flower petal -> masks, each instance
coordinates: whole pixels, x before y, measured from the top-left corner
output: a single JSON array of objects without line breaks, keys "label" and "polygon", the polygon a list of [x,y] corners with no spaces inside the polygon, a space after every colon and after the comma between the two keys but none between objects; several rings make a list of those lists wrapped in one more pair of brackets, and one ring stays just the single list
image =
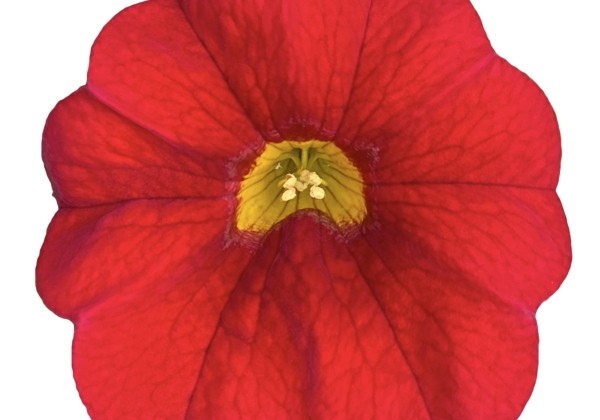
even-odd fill
[{"label": "flower petal", "polygon": [[[215,159],[219,164],[224,160],[250,156],[250,161],[262,147],[263,141],[246,116],[210,56],[201,45],[175,0],[155,0],[131,7],[118,14],[102,31],[93,47],[88,78],[88,87],[93,94],[110,107],[174,146],[189,152],[206,165]],[[248,168],[244,168],[235,174],[242,177]]]},{"label": "flower petal", "polygon": [[91,413],[98,418],[122,418],[134,415],[157,415],[169,418],[313,417],[322,418],[514,418],[520,412],[532,389],[537,362],[537,335],[534,314],[536,306],[559,285],[569,262],[568,236],[554,192],[499,187],[413,186],[391,196],[385,187],[375,198],[385,230],[375,229],[346,243],[311,214],[286,220],[268,236],[253,259],[241,248],[223,251],[219,231],[225,228],[212,216],[225,210],[193,202],[164,204],[137,202],[122,208],[62,209],[49,231],[49,240],[72,246],[56,250],[46,245],[40,258],[38,287],[46,302],[55,312],[75,319],[74,365],[80,391]]},{"label": "flower petal", "polygon": [[[432,256],[432,260],[443,259],[443,264],[473,281],[504,302],[521,306],[524,311],[534,312],[541,303],[557,290],[567,273],[571,259],[570,236],[561,204],[555,191],[499,186],[453,185],[407,185],[402,188],[384,187],[373,189],[369,198],[378,223],[386,227],[384,232],[379,231],[372,237],[389,233],[391,238],[406,238],[423,246],[422,252]],[[449,282],[448,287],[452,287],[455,283]],[[390,250],[396,252],[394,247],[389,246]]]},{"label": "flower petal", "polygon": [[310,214],[283,221],[281,228],[270,233],[224,309],[219,326],[207,352],[188,413],[188,418],[317,418],[337,419],[358,418],[426,418],[426,410],[416,382],[400,350],[395,344],[393,332],[343,243],[336,235]]},{"label": "flower petal", "polygon": [[140,198],[195,197],[220,197],[231,193],[237,187],[226,182],[229,175],[225,164],[216,160],[204,162],[191,154],[174,147],[111,110],[93,97],[86,89],[82,88],[58,104],[49,117],[43,134],[43,157],[48,174],[53,186],[54,194],[61,206],[90,206]]},{"label": "flower petal", "polygon": [[[453,419],[516,418],[531,393],[537,365],[536,309],[560,284],[570,263],[569,237],[561,206],[555,194],[560,152],[556,120],[542,92],[531,81],[495,55],[468,0],[391,1],[217,2],[180,1],[154,0],[121,12],[103,31],[93,49],[88,86],[61,103],[50,118],[45,132],[44,157],[61,207],[50,227],[37,267],[38,291],[49,308],[76,323],[74,370],[81,395],[93,418],[370,418]],[[334,138],[364,171],[369,214],[362,231],[343,236],[313,212],[286,219],[263,238],[257,251],[230,240],[235,203],[230,182],[242,178],[266,139]]]},{"label": "flower petal", "polygon": [[[554,218],[561,208],[552,192],[543,193],[535,200],[527,193],[501,191],[489,197],[484,191],[465,191],[464,222],[461,213],[446,215],[439,191],[418,191],[423,210],[408,203],[396,228],[386,219],[385,232],[377,229],[345,242],[307,215],[283,222],[280,230],[268,236],[253,264],[252,275],[242,280],[223,311],[222,320],[206,355],[188,414],[194,418],[416,418],[472,419],[489,418],[517,418],[531,392],[537,367],[537,333],[534,308],[561,282],[569,261],[568,240],[563,217]],[[413,232],[412,223],[429,222],[429,214],[437,215],[436,224],[448,230],[432,238]],[[485,211],[499,200],[504,220]],[[467,244],[456,238],[463,234],[472,241]],[[462,249],[464,256],[456,262],[452,258]],[[444,217],[459,217],[452,225]]]},{"label": "flower petal", "polygon": [[364,240],[351,242],[349,246],[382,309],[389,321],[417,380],[431,417],[449,419],[516,418],[529,398],[536,377],[538,341],[534,310],[562,283],[570,264],[570,241],[561,206],[554,192],[502,187],[446,186],[408,186],[404,189],[382,188],[377,197],[381,226],[365,234]]},{"label": "flower petal", "polygon": [[60,210],[50,228],[38,265],[38,289],[45,302],[53,311],[74,321],[76,329],[73,351],[75,377],[83,400],[93,418],[182,418],[206,347],[219,320],[219,314],[251,254],[248,249],[233,245],[226,248],[223,233],[229,220],[221,215],[227,214],[227,203],[198,200],[141,200],[120,206]]},{"label": "flower petal", "polygon": [[216,2],[181,0],[182,5],[199,38],[216,62],[246,111],[266,138],[292,140],[303,138],[329,139],[338,125],[348,98],[360,52],[369,12],[370,2],[366,0],[307,0],[303,1],[265,0],[246,1],[226,0]]},{"label": "flower petal", "polygon": [[336,138],[340,143],[353,143],[359,149],[352,158],[360,161],[365,148],[377,154],[378,161],[373,166],[373,175],[366,182],[376,184],[398,182],[490,183],[555,188],[558,177],[560,154],[560,143],[556,118],[544,95],[534,83],[495,54],[489,44],[477,15],[467,0],[437,0],[416,2],[375,2],[354,87],[345,117]]},{"label": "flower petal", "polygon": [[[134,293],[140,287],[167,285],[176,281],[177,273],[190,271],[195,267],[202,268],[203,264],[216,267],[225,252],[226,233],[230,228],[229,203],[223,200],[137,200],[126,203],[77,209],[65,208],[59,210],[51,223],[39,258],[37,270],[37,286],[46,305],[61,316],[72,318],[77,316],[78,311],[122,293]],[[169,272],[173,274],[173,278],[168,277]]]}]

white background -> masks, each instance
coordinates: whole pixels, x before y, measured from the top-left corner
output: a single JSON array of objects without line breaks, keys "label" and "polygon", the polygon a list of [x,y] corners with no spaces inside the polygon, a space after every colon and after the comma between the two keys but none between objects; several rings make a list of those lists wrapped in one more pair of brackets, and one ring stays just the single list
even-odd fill
[{"label": "white background", "polygon": [[[132,0],[32,0],[26,1],[4,1],[0,7],[0,208],[0,419],[80,420],[88,418],[76,392],[70,366],[71,323],[55,316],[42,305],[34,286],[34,267],[47,225],[56,209],[40,157],[40,140],[45,118],[56,102],[84,83],[90,46],[103,24]],[[593,0],[496,0],[478,0],[473,2],[481,16],[493,45],[499,53],[528,74],[544,89],[558,115],[563,137],[563,166],[559,189],[571,229],[574,256],[572,269],[563,286],[538,312],[541,341],[538,382],[521,420],[565,419],[570,420],[600,419],[600,345],[599,341],[600,301],[600,222],[600,155],[599,14]]]}]

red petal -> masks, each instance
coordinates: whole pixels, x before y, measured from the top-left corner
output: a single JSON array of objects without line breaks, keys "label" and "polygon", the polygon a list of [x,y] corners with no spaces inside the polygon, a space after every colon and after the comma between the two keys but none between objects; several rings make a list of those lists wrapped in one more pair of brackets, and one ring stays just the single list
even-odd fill
[{"label": "red petal", "polygon": [[[161,137],[176,147],[189,152],[206,165],[215,159],[218,163],[252,153],[262,147],[262,140],[247,118],[209,55],[199,42],[175,0],[157,0],[137,5],[120,13],[107,25],[99,36],[92,51],[88,80],[89,89],[106,104],[131,120]],[[247,168],[243,167],[238,174],[238,178],[244,175]],[[250,155],[249,163],[255,157]]]},{"label": "red petal", "polygon": [[135,290],[151,282],[167,284],[177,279],[164,274],[189,270],[197,264],[217,264],[225,246],[226,232],[230,227],[230,204],[225,201],[211,200],[138,200],[120,204],[77,209],[64,208],[58,211],[51,224],[39,258],[37,270],[39,291],[45,302],[52,310],[65,317],[75,317],[80,309],[99,303],[115,295]]},{"label": "red petal", "polygon": [[[383,190],[374,199],[379,207],[391,207],[391,211],[380,211],[385,230],[372,231],[346,244],[312,217],[302,216],[285,222],[267,238],[240,278],[248,254],[236,248],[229,255],[220,251],[219,223],[209,222],[196,205],[134,205],[115,214],[110,212],[90,233],[70,225],[87,224],[78,217],[63,228],[73,237],[89,239],[86,249],[99,259],[73,258],[73,250],[62,250],[61,258],[46,248],[40,261],[40,273],[53,272],[52,278],[40,277],[40,291],[54,311],[76,311],[75,366],[79,387],[91,413],[99,418],[122,418],[140,414],[180,418],[185,410],[191,418],[287,417],[347,418],[355,413],[358,418],[515,418],[530,394],[535,379],[537,338],[534,311],[540,302],[559,285],[569,264],[568,236],[558,201],[552,192],[510,188],[439,186]],[[61,237],[53,227],[49,238],[81,246],[83,242]],[[82,211],[61,210],[62,214],[80,215]],[[220,214],[221,209],[209,208],[206,214]],[[77,294],[74,307],[70,301]]]},{"label": "red petal", "polygon": [[412,418],[424,418],[425,409],[416,383],[400,349],[395,345],[393,332],[343,243],[311,217],[301,216],[283,223],[281,229],[270,234],[232,295],[221,317],[221,322],[205,358],[187,418]]},{"label": "red petal", "polygon": [[540,303],[556,290],[568,271],[571,256],[568,231],[560,203],[554,192],[519,188],[460,186],[407,186],[403,188],[382,188],[373,199],[380,210],[382,228],[366,233],[364,241],[351,242],[350,248],[392,327],[418,383],[431,418],[481,419],[486,418],[516,418],[531,394],[537,367],[537,336],[535,312]]},{"label": "red petal", "polygon": [[79,390],[92,418],[182,418],[195,382],[199,364],[218,320],[218,316],[250,255],[247,249],[235,246],[225,247],[223,232],[228,222],[222,215],[227,213],[226,202],[209,203],[201,200],[176,201],[139,201],[113,208],[61,209],[50,228],[38,265],[38,289],[46,304],[56,313],[71,318],[76,324],[74,347],[74,369]]},{"label": "red petal", "polygon": [[561,283],[570,262],[569,239],[560,204],[553,192],[516,189],[472,187],[413,187],[402,195],[379,201],[381,206],[394,206],[383,221],[385,231],[375,230],[346,244],[307,216],[288,221],[267,239],[247,275],[234,291],[221,317],[222,321],[207,352],[189,413],[192,418],[306,418],[446,418],[450,419],[517,418],[532,390],[537,368],[537,333],[534,309]]},{"label": "red petal", "polygon": [[[402,182],[491,183],[555,188],[558,177],[560,154],[559,134],[555,116],[542,92],[523,74],[496,56],[490,47],[478,17],[468,1],[432,1],[417,2],[374,2],[363,51],[348,109],[337,136],[337,141],[375,150],[379,159],[369,182],[376,184]],[[357,152],[354,159],[359,160],[364,152]]]},{"label": "red petal", "polygon": [[[75,321],[74,368],[82,398],[94,418],[290,418],[516,418],[531,393],[537,364],[536,307],[559,286],[570,263],[569,237],[562,210],[554,192],[560,155],[555,118],[539,88],[492,53],[473,8],[467,0],[387,1],[356,5],[346,2],[183,2],[185,16],[173,0],[155,0],[124,11],[107,26],[94,47],[88,87],[61,103],[50,119],[45,135],[45,158],[60,204],[95,207],[60,210],[51,225],[38,263],[38,289],[49,308]],[[332,138],[337,131],[336,142],[345,145],[366,174],[369,217],[365,232],[347,242],[306,214],[288,220],[268,235],[258,253],[225,242],[234,210],[232,200],[143,200],[147,198],[214,196],[225,183],[210,179],[240,179],[265,138]],[[378,156],[368,162],[364,148]]]},{"label": "red petal", "polygon": [[[383,187],[372,189],[369,199],[379,224],[394,237],[408,238],[423,247],[422,252],[430,255],[432,260],[441,259],[450,268],[475,282],[501,300],[521,307],[526,311],[534,312],[541,303],[556,291],[568,271],[571,255],[569,234],[563,210],[556,193],[550,190],[495,186],[455,185],[406,185],[401,188],[395,187]],[[376,229],[372,237],[384,233]],[[395,248],[384,242],[381,247]],[[455,283],[449,282],[450,287]]]},{"label": "red petal", "polygon": [[120,116],[95,99],[86,89],[81,89],[57,105],[47,121],[43,138],[43,157],[56,197],[61,205],[72,206],[89,206],[140,198],[195,197],[225,196],[238,186],[226,184],[228,176],[226,164],[215,159],[204,163],[195,156],[175,147]]},{"label": "red petal", "polygon": [[183,7],[200,40],[213,57],[244,108],[266,138],[275,139],[316,138],[329,139],[339,124],[352,84],[364,34],[370,1],[365,0],[307,0],[303,1],[263,0],[255,1],[225,0],[216,2],[181,0]]}]

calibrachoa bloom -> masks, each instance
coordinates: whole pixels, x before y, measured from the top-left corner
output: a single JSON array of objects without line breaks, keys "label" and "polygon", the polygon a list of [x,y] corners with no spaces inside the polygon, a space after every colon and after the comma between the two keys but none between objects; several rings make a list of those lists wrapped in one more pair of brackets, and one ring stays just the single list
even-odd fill
[{"label": "calibrachoa bloom", "polygon": [[98,419],[303,418],[330,419],[515,419],[521,412],[536,380],[538,337],[534,312],[557,289],[571,264],[568,228],[555,189],[559,175],[560,143],[556,118],[543,93],[532,81],[495,54],[470,3],[465,0],[218,0],[152,0],[125,10],[106,26],[93,48],[87,84],[60,103],[49,117],[44,134],[43,156],[59,207],[43,246],[37,269],[38,290],[49,309],[74,322],[73,365],[78,388],[91,416]]}]

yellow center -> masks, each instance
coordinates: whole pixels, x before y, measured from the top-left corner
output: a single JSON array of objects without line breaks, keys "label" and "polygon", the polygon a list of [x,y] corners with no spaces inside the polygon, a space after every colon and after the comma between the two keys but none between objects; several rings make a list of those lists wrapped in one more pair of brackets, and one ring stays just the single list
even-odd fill
[{"label": "yellow center", "polygon": [[327,216],[339,227],[344,227],[362,222],[367,212],[364,197],[362,176],[356,167],[336,145],[330,142],[315,140],[308,141],[286,141],[279,143],[268,143],[252,168],[242,181],[238,195],[237,228],[242,231],[259,232],[267,231],[276,224],[295,212],[303,210],[316,210]]}]

